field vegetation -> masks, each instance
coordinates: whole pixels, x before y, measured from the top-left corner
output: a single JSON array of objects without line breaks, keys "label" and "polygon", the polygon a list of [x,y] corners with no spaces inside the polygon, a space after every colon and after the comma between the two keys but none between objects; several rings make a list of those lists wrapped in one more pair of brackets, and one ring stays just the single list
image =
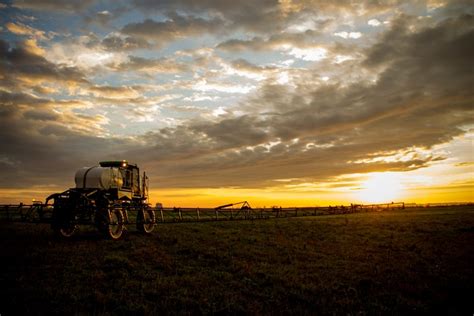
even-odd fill
[{"label": "field vegetation", "polygon": [[35,314],[239,314],[335,314],[340,315],[389,314],[456,314],[473,315],[474,308],[474,207],[467,206],[402,210],[327,216],[247,221],[159,224],[152,236],[143,236],[132,230],[120,241],[103,240],[100,234],[86,227],[73,240],[55,241],[47,224],[1,223],[0,240],[3,266],[1,276],[2,292],[0,308],[1,315]]}]

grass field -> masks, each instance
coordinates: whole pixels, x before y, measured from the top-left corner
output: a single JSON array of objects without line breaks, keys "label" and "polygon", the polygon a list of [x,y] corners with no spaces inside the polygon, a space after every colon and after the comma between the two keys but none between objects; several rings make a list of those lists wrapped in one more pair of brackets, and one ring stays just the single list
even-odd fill
[{"label": "grass field", "polygon": [[234,314],[381,314],[446,314],[473,315],[474,309],[474,207],[460,207],[417,209],[343,215],[250,221],[161,224],[151,236],[143,236],[131,230],[122,241],[102,240],[100,234],[84,228],[73,240],[55,241],[47,225],[2,223],[0,229],[3,268],[0,281],[2,285],[0,312],[1,316],[17,314],[130,314],[207,314],[211,313]]}]

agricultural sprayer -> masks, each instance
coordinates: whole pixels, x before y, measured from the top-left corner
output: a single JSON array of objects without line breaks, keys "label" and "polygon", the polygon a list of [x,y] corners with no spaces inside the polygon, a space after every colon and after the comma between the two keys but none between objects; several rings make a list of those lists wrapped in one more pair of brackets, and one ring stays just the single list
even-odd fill
[{"label": "agricultural sprayer", "polygon": [[147,234],[152,232],[156,223],[154,210],[148,205],[148,178],[144,172],[140,177],[140,171],[137,165],[124,161],[108,161],[100,162],[98,166],[80,168],[75,175],[75,188],[71,188],[63,192],[50,195],[46,200],[46,204],[53,199],[53,211],[51,221],[51,226],[55,234],[60,237],[71,237],[76,231],[79,225],[88,224],[95,225],[99,231],[109,238],[118,239],[122,236],[127,224],[135,223],[138,231]]}]

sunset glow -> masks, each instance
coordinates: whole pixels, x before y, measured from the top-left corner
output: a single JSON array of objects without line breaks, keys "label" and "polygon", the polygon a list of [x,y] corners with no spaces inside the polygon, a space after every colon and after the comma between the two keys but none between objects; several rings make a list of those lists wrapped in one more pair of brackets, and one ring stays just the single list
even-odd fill
[{"label": "sunset glow", "polygon": [[360,192],[358,194],[360,200],[366,203],[384,203],[396,201],[400,200],[404,197],[403,194],[403,184],[401,183],[401,179],[397,174],[391,173],[377,173],[373,174],[370,174],[367,180],[362,183]]}]

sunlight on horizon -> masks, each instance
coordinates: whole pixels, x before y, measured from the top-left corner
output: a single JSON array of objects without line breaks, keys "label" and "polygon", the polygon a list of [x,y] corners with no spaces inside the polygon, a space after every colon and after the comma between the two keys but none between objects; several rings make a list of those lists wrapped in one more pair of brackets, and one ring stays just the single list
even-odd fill
[{"label": "sunlight on horizon", "polygon": [[361,190],[357,194],[358,198],[365,203],[382,203],[397,202],[398,199],[402,199],[405,189],[400,175],[396,173],[386,172],[382,173],[376,173],[370,174],[368,178],[361,185]]}]

